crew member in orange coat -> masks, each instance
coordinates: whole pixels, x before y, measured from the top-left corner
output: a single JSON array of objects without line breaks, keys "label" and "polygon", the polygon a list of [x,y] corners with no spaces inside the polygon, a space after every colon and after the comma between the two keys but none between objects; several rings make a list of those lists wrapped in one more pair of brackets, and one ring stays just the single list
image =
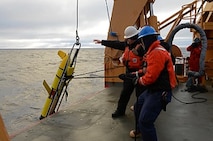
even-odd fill
[{"label": "crew member in orange coat", "polygon": [[[160,113],[162,109],[166,111],[166,106],[171,100],[172,93],[172,89],[176,86],[176,79],[172,61],[170,54],[165,48],[160,45],[160,41],[157,38],[158,34],[153,27],[149,26],[144,26],[141,30],[139,34],[139,38],[141,41],[142,46],[144,46],[146,54],[145,53],[146,70],[145,74],[140,77],[135,79],[135,82],[140,84],[142,87],[146,86],[146,90],[139,96],[138,101],[134,104],[135,110],[134,110],[136,118],[138,123],[139,131],[142,135],[143,141],[157,141],[157,136],[155,127],[154,123]],[[134,129],[130,134],[133,132],[137,137],[137,128],[135,133]]]},{"label": "crew member in orange coat", "polygon": [[199,85],[201,82],[201,77],[199,75],[199,70],[200,66],[199,64],[201,63],[199,63],[201,51],[202,45],[201,47],[201,42],[199,38],[195,38],[193,43],[189,46],[187,47],[187,51],[191,52],[190,53],[189,62],[188,79],[186,83],[187,91],[189,92],[193,92],[197,90],[197,86],[195,86],[195,80],[197,77],[198,83]]}]

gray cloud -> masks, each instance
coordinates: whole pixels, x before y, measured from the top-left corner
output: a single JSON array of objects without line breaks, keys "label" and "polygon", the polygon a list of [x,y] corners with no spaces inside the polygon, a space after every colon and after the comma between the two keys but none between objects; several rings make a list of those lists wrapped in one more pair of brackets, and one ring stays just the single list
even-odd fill
[{"label": "gray cloud", "polygon": [[[7,42],[14,46],[15,44],[15,40],[22,39],[22,44],[26,46],[24,40],[32,38],[33,42],[38,41],[42,41],[46,43],[50,43],[49,39],[58,39],[53,41],[54,44],[58,41],[64,42],[64,40],[75,39],[75,32],[77,25],[76,13],[77,8],[76,1],[64,0],[58,1],[60,0],[1,0],[0,3],[0,41],[1,47],[6,45]],[[78,28],[80,37],[82,41],[91,41],[95,38],[106,38],[109,22],[106,5],[104,0],[79,0],[79,11]],[[172,10],[179,10],[182,5],[190,2],[192,0],[186,0],[182,3],[178,0],[174,1],[168,0],[156,0],[154,7],[154,11],[157,16],[162,14],[168,11],[172,12]],[[110,13],[112,8],[113,0],[107,0]],[[11,39],[13,41],[11,44]],[[46,41],[48,38],[48,42]]]},{"label": "gray cloud", "polygon": [[166,18],[168,17],[166,16],[170,16],[180,10],[181,10],[182,6],[193,2],[193,0],[181,0],[183,1],[179,0],[156,0],[153,6],[154,8],[154,12],[156,16],[159,16],[159,19],[162,20]]},{"label": "gray cloud", "polygon": [[[38,0],[34,1],[30,0],[17,0],[19,1],[11,0],[7,0],[0,3],[0,15],[1,19],[0,26],[1,31],[22,30],[30,30],[28,31],[37,30],[50,30],[60,30],[76,28],[76,2],[71,1],[67,0],[60,1],[56,0]],[[107,18],[104,8],[104,0],[101,4],[98,0],[89,1],[85,0],[79,2],[79,22],[83,27],[88,28],[91,26],[95,26],[98,22],[98,21],[103,20]]]}]

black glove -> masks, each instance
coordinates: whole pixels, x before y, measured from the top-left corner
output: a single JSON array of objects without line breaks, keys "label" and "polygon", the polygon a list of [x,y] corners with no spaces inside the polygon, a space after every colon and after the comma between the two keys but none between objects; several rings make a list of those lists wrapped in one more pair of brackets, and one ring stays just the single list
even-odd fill
[{"label": "black glove", "polygon": [[136,74],[126,73],[128,74],[120,74],[118,77],[122,80],[127,80],[125,79],[133,80],[136,76]]},{"label": "black glove", "polygon": [[121,74],[118,76],[121,80],[125,80],[126,78],[126,74]]},{"label": "black glove", "polygon": [[126,76],[127,79],[132,79],[136,77],[136,75],[131,73],[127,73]]},{"label": "black glove", "polygon": [[120,74],[119,77],[121,80],[125,80],[128,79],[133,81],[131,82],[135,85],[137,85],[139,77],[137,76],[135,75],[137,74],[128,73],[126,74]]},{"label": "black glove", "polygon": [[126,77],[129,79],[131,79],[133,84],[136,85],[137,85],[139,77],[143,75],[142,74],[138,74],[138,72],[136,72],[137,74],[128,73]]}]

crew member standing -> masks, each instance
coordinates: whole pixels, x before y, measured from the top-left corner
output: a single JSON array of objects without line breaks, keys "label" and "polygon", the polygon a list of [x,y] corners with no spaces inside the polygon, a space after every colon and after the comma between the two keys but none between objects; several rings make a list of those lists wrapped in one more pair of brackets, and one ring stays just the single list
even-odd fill
[{"label": "crew member standing", "polygon": [[186,83],[187,90],[188,92],[192,92],[197,90],[197,87],[193,84],[195,83],[195,79],[198,78],[198,84],[202,83],[201,82],[201,78],[202,79],[199,75],[199,70],[200,66],[199,64],[201,63],[199,63],[201,51],[202,45],[201,47],[201,42],[199,38],[195,38],[193,42],[190,46],[187,47],[187,51],[191,52],[190,53],[189,62],[188,60],[189,66],[188,75],[188,79]]},{"label": "crew member standing", "polygon": [[[124,37],[125,41],[121,42],[121,41],[99,40],[95,39],[94,41],[97,45],[97,43],[101,43],[102,45],[116,49],[123,50],[124,52],[121,58],[122,62],[126,67],[126,74],[122,74],[119,76],[122,80],[123,78],[123,88],[121,92],[117,107],[117,108],[113,114],[112,112],[112,117],[115,118],[126,115],[125,114],[126,108],[131,96],[132,92],[133,92],[135,87],[131,79],[129,79],[126,77],[127,75],[137,71],[142,68],[142,62],[144,53],[144,49],[143,48],[138,42],[138,30],[133,26],[129,26],[125,29],[124,33]],[[136,96],[137,96],[142,93],[143,89],[143,88],[136,86]]]},{"label": "crew member standing", "polygon": [[140,112],[135,113],[136,117],[138,120],[138,124],[139,130],[142,135],[143,141],[157,141],[157,137],[156,130],[154,124],[162,109],[166,111],[166,106],[171,100],[172,90],[176,84],[176,79],[172,61],[171,57],[169,53],[165,48],[160,45],[160,41],[157,38],[158,34],[153,27],[149,26],[144,26],[141,30],[139,34],[139,38],[142,44],[145,48],[145,61],[147,65],[145,74],[134,81],[138,83],[142,86],[146,86],[146,90],[139,96],[138,101],[134,104]]}]

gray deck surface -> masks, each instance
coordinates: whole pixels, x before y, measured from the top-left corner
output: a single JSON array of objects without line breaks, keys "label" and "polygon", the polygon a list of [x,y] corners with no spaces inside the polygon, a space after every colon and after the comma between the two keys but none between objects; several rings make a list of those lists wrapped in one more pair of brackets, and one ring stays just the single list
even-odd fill
[{"label": "gray deck surface", "polygon": [[[134,120],[133,112],[128,109],[126,111],[126,116],[116,119],[111,119],[111,113],[115,110],[119,96],[121,87],[117,86],[108,88],[107,88],[89,98],[83,100],[78,104],[68,109],[64,109],[49,117],[36,123],[32,123],[31,127],[22,131],[11,137],[11,141],[132,141],[135,140],[129,137],[129,131],[134,128],[135,123]],[[159,117],[155,123],[159,140],[160,141],[213,141],[213,88],[208,87],[209,93],[201,93],[195,97],[208,98],[207,102],[192,104],[183,104],[173,98],[171,103],[167,107],[167,112],[162,111]],[[174,96],[180,100],[186,102],[200,101],[203,99],[194,99],[190,96],[197,93],[189,93],[184,91],[184,86],[180,85],[178,90],[174,92]],[[132,95],[131,102],[130,100],[128,108],[135,102],[135,95]],[[141,140],[140,138],[136,140]]]}]

